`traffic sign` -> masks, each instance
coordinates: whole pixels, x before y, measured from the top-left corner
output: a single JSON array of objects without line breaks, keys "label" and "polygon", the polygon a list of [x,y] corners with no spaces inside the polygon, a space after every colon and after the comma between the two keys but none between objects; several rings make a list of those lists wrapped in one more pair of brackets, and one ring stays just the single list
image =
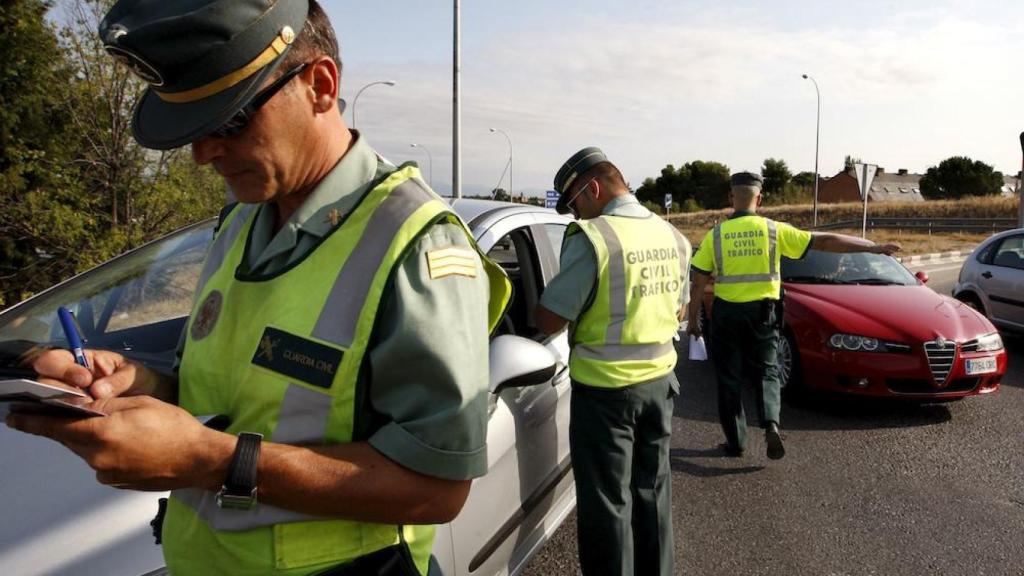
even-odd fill
[{"label": "traffic sign", "polygon": [[672,204],[673,197],[671,193],[666,193],[664,199],[664,207],[667,215],[670,211]]},{"label": "traffic sign", "polygon": [[548,190],[545,197],[545,208],[556,208],[557,204],[560,195],[558,191]]},{"label": "traffic sign", "polygon": [[868,194],[877,170],[877,165],[856,163],[853,165],[855,174],[860,190],[861,197],[863,202],[863,212],[862,237],[866,239],[866,228],[867,210]]}]

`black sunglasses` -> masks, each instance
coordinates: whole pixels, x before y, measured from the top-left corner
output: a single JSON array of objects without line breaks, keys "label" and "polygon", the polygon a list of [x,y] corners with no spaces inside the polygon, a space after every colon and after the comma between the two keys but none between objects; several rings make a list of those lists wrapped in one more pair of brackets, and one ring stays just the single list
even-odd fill
[{"label": "black sunglasses", "polygon": [[298,65],[285,73],[264,89],[255,95],[250,102],[222,125],[210,133],[210,136],[221,138],[235,137],[245,130],[248,124],[258,111],[292,79],[303,71],[310,64],[306,62]]}]

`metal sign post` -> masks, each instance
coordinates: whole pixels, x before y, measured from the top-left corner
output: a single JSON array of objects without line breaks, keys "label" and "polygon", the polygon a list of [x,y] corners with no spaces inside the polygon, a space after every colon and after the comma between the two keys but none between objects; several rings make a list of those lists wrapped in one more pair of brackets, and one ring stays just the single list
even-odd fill
[{"label": "metal sign post", "polygon": [[666,193],[664,198],[664,202],[665,214],[669,215],[672,203],[672,194]]},{"label": "metal sign post", "polygon": [[868,193],[877,170],[877,165],[854,163],[854,170],[857,181],[860,188],[860,192],[863,202],[862,238],[866,238],[867,205],[868,205]]}]

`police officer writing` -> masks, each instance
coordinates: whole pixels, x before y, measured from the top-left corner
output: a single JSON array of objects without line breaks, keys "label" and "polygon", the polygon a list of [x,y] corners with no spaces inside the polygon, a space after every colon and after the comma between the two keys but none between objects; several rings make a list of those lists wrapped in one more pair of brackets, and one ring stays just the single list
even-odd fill
[{"label": "police officer writing", "polygon": [[[897,244],[876,245],[872,241],[839,234],[811,233],[757,215],[756,210],[761,204],[761,176],[747,171],[732,175],[730,197],[734,212],[728,220],[717,225],[705,235],[692,261],[693,279],[690,298],[700,303],[709,278],[714,275],[714,299],[711,311],[711,333],[714,339],[712,355],[718,384],[718,411],[726,442],[721,446],[729,456],[742,456],[746,446],[746,420],[740,392],[746,379],[751,377],[756,391],[761,425],[765,430],[766,452],[769,459],[780,459],[786,454],[780,431],[780,386],[776,362],[780,322],[781,257],[800,259],[811,249],[830,252],[869,252],[890,255],[901,249]],[[689,313],[688,333],[700,337],[701,329],[698,318],[700,306],[692,306]]]},{"label": "police officer writing", "polygon": [[[144,147],[168,149],[190,144],[194,160],[219,172],[239,203],[226,209],[199,278],[194,306],[184,330],[177,374],[164,375],[110,351],[88,350],[91,371],[75,364],[67,351],[49,351],[32,362],[37,373],[87,389],[106,417],[73,420],[18,414],[6,420],[13,428],[59,440],[93,467],[101,483],[136,490],[172,490],[162,530],[166,564],[173,574],[427,574],[436,524],[454,519],[468,496],[471,480],[486,473],[488,336],[507,304],[511,287],[500,269],[483,257],[448,205],[426,187],[415,166],[396,167],[376,154],[362,135],[347,128],[340,112],[341,65],[332,25],[315,0],[203,0],[184,3],[120,0],[109,10],[98,31],[109,52],[151,83],[134,110],[133,135]],[[231,421],[226,433],[201,426],[192,415],[226,414]]]},{"label": "police officer writing", "polygon": [[583,575],[673,575],[673,553],[669,453],[673,400],[679,386],[673,371],[677,360],[673,340],[688,299],[688,264],[691,244],[673,227],[643,207],[630,192],[619,171],[598,148],[589,147],[577,152],[559,170],[553,183],[561,195],[557,207],[560,213],[572,212],[579,220],[568,227],[561,252],[561,270],[546,288],[536,312],[537,328],[552,335],[569,325],[571,349],[569,369],[572,382],[569,438],[577,495],[579,556]]}]

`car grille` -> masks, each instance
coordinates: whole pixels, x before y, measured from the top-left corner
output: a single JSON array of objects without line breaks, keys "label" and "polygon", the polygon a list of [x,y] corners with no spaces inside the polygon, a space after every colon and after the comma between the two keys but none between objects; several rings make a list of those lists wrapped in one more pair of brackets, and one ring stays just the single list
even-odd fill
[{"label": "car grille", "polygon": [[980,378],[962,378],[951,381],[945,388],[938,389],[934,383],[923,379],[886,379],[886,385],[892,392],[902,394],[927,394],[939,392],[969,392],[974,390],[980,382]]},{"label": "car grille", "polygon": [[961,346],[961,352],[967,353],[974,352],[978,352],[979,344],[978,338],[964,343]]},{"label": "car grille", "polygon": [[940,345],[940,341],[935,341],[925,342],[924,347],[931,371],[936,384],[942,386],[946,381],[953,366],[956,355],[956,343],[950,341],[942,340]]}]

